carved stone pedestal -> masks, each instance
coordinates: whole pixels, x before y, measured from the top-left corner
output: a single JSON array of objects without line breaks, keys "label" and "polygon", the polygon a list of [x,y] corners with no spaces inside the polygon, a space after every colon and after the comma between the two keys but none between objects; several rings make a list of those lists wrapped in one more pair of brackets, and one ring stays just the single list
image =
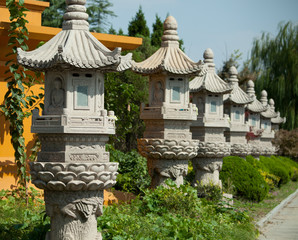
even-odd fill
[{"label": "carved stone pedestal", "polygon": [[213,184],[222,187],[221,181],[219,179],[219,173],[222,168],[222,164],[223,162],[222,158],[226,156],[230,155],[230,144],[226,143],[199,142],[198,154],[197,157],[192,160],[193,166],[195,173],[195,178],[192,185],[196,186],[197,182],[202,183],[200,184],[206,185]]},{"label": "carved stone pedestal", "polygon": [[112,187],[116,182],[118,163],[74,163],[34,162],[30,164],[31,170],[32,182],[39,188],[44,189],[46,208],[46,212],[51,219],[51,231],[47,233],[46,240],[101,240],[101,233],[97,232],[97,223],[96,218],[102,214],[103,194],[103,189]]},{"label": "carved stone pedestal", "polygon": [[203,185],[211,185],[209,184],[216,185],[222,187],[221,179],[220,181],[219,178],[219,172],[221,171],[223,162],[222,158],[196,158],[192,159],[193,167],[195,170],[195,178],[192,186],[196,186],[198,182]]},{"label": "carved stone pedestal", "polygon": [[188,161],[196,156],[198,149],[199,140],[177,140],[155,139],[142,139],[138,139],[138,148],[141,155],[147,158],[149,173],[152,179],[151,183],[151,187],[155,188],[160,185],[164,185],[165,180],[169,178],[175,182],[178,187],[183,183],[183,177],[185,177],[187,173],[188,167]]},{"label": "carved stone pedestal", "polygon": [[101,233],[97,232],[97,222],[96,218],[102,214],[103,196],[103,190],[95,191],[66,192],[56,191],[50,191],[46,190],[45,195],[46,211],[47,215],[51,217],[51,231],[47,233],[46,240],[67,239],[67,240],[74,239],[87,239],[102,240]]},{"label": "carved stone pedestal", "polygon": [[251,146],[248,144],[232,144],[231,147],[231,154],[229,155],[234,156],[238,156],[244,158],[248,155],[251,154]]}]

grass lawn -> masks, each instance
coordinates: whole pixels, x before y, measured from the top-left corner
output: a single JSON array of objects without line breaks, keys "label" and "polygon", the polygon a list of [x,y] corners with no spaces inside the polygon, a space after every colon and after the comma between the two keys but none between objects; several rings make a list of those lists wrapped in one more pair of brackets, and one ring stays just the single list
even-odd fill
[{"label": "grass lawn", "polygon": [[240,210],[246,210],[249,216],[251,216],[254,220],[256,222],[258,221],[267,214],[283,200],[298,189],[298,181],[294,182],[291,181],[286,184],[281,186],[281,188],[277,189],[275,189],[271,192],[269,194],[261,203],[253,202],[241,199],[234,199],[234,207]]}]

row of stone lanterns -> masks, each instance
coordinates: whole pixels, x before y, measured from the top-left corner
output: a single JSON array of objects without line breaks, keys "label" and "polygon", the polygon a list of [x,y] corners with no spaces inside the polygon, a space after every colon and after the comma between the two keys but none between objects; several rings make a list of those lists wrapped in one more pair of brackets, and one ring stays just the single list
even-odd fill
[{"label": "row of stone lanterns", "polygon": [[[112,186],[116,183],[118,164],[109,162],[109,153],[104,150],[109,134],[115,134],[115,112],[104,110],[104,72],[123,71],[130,68],[137,73],[149,76],[149,104],[141,107],[141,117],[147,126],[143,138],[138,140],[138,147],[141,154],[147,158],[149,172],[152,178],[152,187],[163,185],[166,179],[171,178],[178,186],[183,183],[183,178],[187,173],[188,161],[192,160],[196,173],[195,181],[201,181],[207,185],[210,181],[221,186],[219,175],[223,157],[231,154],[240,155],[254,153],[245,146],[247,132],[255,134],[248,141],[258,143],[261,135],[256,134],[258,121],[263,121],[263,125],[270,129],[271,122],[277,126],[281,122],[281,118],[275,114],[272,102],[268,108],[265,96],[260,104],[256,99],[250,82],[247,96],[238,86],[236,68],[231,68],[231,76],[228,83],[219,78],[215,72],[212,49],[207,49],[204,54],[204,62],[195,63],[179,49],[176,21],[171,15],[165,20],[161,48],[145,61],[136,63],[131,60],[131,54],[121,57],[121,49],[109,50],[90,34],[85,5],[86,0],[66,0],[67,6],[62,31],[41,47],[31,52],[25,52],[18,48],[18,62],[29,69],[45,72],[45,106],[41,117],[37,109],[33,112],[32,123],[32,132],[38,133],[42,147],[38,157],[38,161],[31,164],[31,172],[33,183],[44,191],[47,214],[51,217],[51,230],[47,235],[47,240],[58,240],[62,239],[87,240],[101,239],[101,233],[97,233],[97,224],[96,217],[102,214],[103,190]],[[269,148],[271,131],[263,136]],[[245,122],[245,117],[249,118],[251,128],[250,132]],[[190,77],[196,77],[191,81],[189,86]],[[246,107],[248,115],[244,115]]]}]

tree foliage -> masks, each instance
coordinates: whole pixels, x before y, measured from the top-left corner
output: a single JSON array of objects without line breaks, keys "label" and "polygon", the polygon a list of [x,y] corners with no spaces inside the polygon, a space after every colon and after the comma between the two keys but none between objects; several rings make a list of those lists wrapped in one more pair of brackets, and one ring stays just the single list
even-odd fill
[{"label": "tree foliage", "polygon": [[152,26],[153,30],[153,33],[151,35],[151,45],[158,47],[162,46],[161,45],[161,38],[163,34],[163,23],[158,15],[156,13],[156,17],[155,24],[154,22]]},{"label": "tree foliage", "polygon": [[240,67],[239,61],[241,60],[242,54],[238,49],[236,50],[234,50],[234,51],[229,58],[229,59],[223,62],[223,66],[218,72],[219,77],[226,81],[229,77],[229,71],[230,67],[234,66],[236,67],[238,71],[238,75],[239,85],[244,88],[246,87],[245,85],[248,80],[252,80],[255,81],[256,77],[256,73],[250,70],[249,66],[250,62],[250,60],[245,61],[240,71],[239,67]]},{"label": "tree foliage", "polygon": [[114,5],[108,0],[92,0],[87,6],[87,12],[89,15],[89,19],[88,19],[90,26],[90,31],[95,32],[105,32],[105,30],[109,22],[108,21],[108,17],[116,17],[116,16],[112,10],[109,9]]},{"label": "tree foliage", "polygon": [[149,37],[150,36],[150,32],[148,27],[147,24],[144,14],[142,10],[142,7],[140,6],[138,11],[133,19],[130,21],[128,29],[128,35],[131,36],[136,36],[137,34],[141,35],[145,37]]},{"label": "tree foliage", "polygon": [[256,90],[258,94],[264,89],[266,89],[269,97],[274,97],[276,109],[281,112],[281,116],[286,116],[287,120],[283,127],[290,130],[298,127],[298,114],[297,112],[298,96],[298,24],[294,24],[290,22],[278,25],[278,33],[274,38],[268,33],[263,33],[262,38],[254,40],[251,56],[252,61],[251,66],[252,71],[256,71],[259,75],[256,81]]},{"label": "tree foliage", "polygon": [[[109,23],[108,21],[108,17],[114,17],[116,16],[112,10],[109,9],[114,5],[108,0],[92,0],[87,3],[87,12],[89,15],[88,21],[90,25],[90,31],[95,32],[105,32],[106,28]],[[50,7],[45,9],[42,15],[42,25],[45,26],[61,28],[63,21],[63,15],[65,11],[66,7],[65,0],[49,0],[50,4]]]}]

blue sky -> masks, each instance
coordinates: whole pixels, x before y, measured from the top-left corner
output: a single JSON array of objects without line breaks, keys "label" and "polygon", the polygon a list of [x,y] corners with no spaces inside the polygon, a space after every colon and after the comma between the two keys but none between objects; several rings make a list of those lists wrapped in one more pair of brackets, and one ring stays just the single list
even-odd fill
[{"label": "blue sky", "polygon": [[238,49],[243,53],[242,57],[242,61],[248,58],[254,38],[259,38],[263,32],[271,32],[274,36],[277,32],[277,27],[280,22],[290,20],[295,23],[298,23],[298,0],[195,0],[110,0],[113,5],[112,9],[117,16],[109,19],[114,28],[118,31],[121,27],[126,34],[128,24],[135,15],[141,4],[148,26],[152,32],[152,25],[155,21],[155,15],[158,14],[163,21],[168,13],[176,18],[178,25],[178,36],[184,40],[185,52],[193,61],[197,61],[203,58],[203,53],[206,48],[212,48],[214,52],[216,67],[220,68],[224,60],[229,57],[234,50]]}]

